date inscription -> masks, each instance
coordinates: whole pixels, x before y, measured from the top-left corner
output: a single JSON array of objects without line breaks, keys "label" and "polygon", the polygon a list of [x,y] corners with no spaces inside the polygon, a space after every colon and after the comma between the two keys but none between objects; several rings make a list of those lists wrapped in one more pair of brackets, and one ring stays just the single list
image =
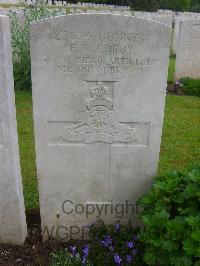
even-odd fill
[{"label": "date inscription", "polygon": [[145,36],[140,32],[133,33],[133,32],[126,33],[120,32],[96,32],[98,33],[87,32],[53,31],[48,35],[48,39],[60,42],[64,45],[62,51],[54,51],[53,54],[42,57],[42,65],[53,65],[56,69],[58,71],[65,73],[83,73],[106,74],[106,73],[115,74],[149,71],[153,65],[157,64],[158,60],[156,57],[145,54],[144,44],[145,42]]}]

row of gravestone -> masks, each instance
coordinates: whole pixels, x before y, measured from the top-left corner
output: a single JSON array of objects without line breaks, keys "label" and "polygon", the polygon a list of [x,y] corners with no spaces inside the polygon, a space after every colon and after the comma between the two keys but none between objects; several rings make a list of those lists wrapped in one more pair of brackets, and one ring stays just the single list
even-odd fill
[{"label": "row of gravestone", "polygon": [[[131,15],[159,22],[167,25],[172,28],[172,23],[174,19],[174,32],[172,40],[172,54],[176,54],[176,64],[174,80],[175,81],[183,77],[200,78],[200,44],[199,46],[200,38],[200,14],[196,13],[182,12],[179,13],[174,16],[171,14],[163,14],[147,12],[141,12],[137,11],[133,12],[129,11],[112,11],[112,14]],[[102,10],[98,11],[94,10],[86,10],[86,13],[102,13]],[[110,10],[106,12],[111,12]]]},{"label": "row of gravestone", "polygon": [[[73,3],[68,3],[67,0],[46,0],[42,2],[48,5],[64,6],[69,7],[76,7],[74,8],[83,7],[89,7],[98,8],[111,9],[115,10],[113,9],[127,10],[129,9],[129,6],[111,5],[105,4],[87,3],[83,2]],[[21,1],[24,2],[28,4],[36,4],[37,2],[37,0],[25,0]],[[19,3],[19,0],[8,0],[5,2],[11,1],[16,4]]]},{"label": "row of gravestone", "polygon": [[[137,224],[136,201],[149,187],[156,172],[159,155],[164,110],[171,29],[166,25],[136,17],[106,14],[77,14],[45,19],[31,24],[31,56],[33,105],[37,169],[40,199],[40,210],[42,225],[43,239],[53,236],[65,241],[70,238],[82,238],[87,234],[88,226],[100,218],[108,224],[118,221],[125,224],[130,218],[133,224]],[[8,243],[19,244],[23,243],[27,234],[20,170],[13,85],[9,21],[8,17],[0,16],[0,224],[0,243]],[[200,31],[188,23],[185,28],[194,36]]]},{"label": "row of gravestone", "polygon": [[[109,13],[123,15],[129,15],[143,18],[148,19],[162,23],[166,24],[171,27],[172,27],[172,23],[174,23],[174,32],[172,48],[172,52],[176,55],[176,46],[178,39],[179,34],[180,22],[183,20],[193,20],[198,19],[200,18],[200,14],[199,13],[187,12],[162,12],[161,11],[155,12],[133,11],[129,10],[112,9],[108,9],[104,6],[97,9],[81,9],[82,7],[81,5],[73,4],[70,9],[70,13]],[[0,9],[0,14],[5,14],[3,15],[9,14],[10,10],[12,10],[12,12],[17,12],[20,16],[20,12],[22,17],[24,13],[24,8],[18,8],[6,9],[4,8]],[[64,8],[55,8],[56,12],[60,13],[60,15],[66,14],[66,9]]]},{"label": "row of gravestone", "polygon": [[[166,13],[156,12],[124,11],[100,10],[84,10],[85,13],[109,13],[123,15],[132,15],[143,18],[159,22],[167,25],[171,27],[174,20],[174,32],[172,40],[172,53],[175,54],[177,49],[177,63],[176,70],[175,81],[181,77],[185,76],[189,76],[195,78],[199,78],[199,45],[197,45],[199,38],[199,34],[200,33],[196,34],[197,30],[199,33],[199,27],[200,15],[197,13],[186,12],[172,13],[174,12]],[[188,31],[194,31],[188,34],[186,29],[180,30],[180,26],[182,21],[186,21],[189,20],[193,20],[186,25],[193,25],[195,19],[195,29],[188,29]],[[23,13],[19,8],[18,16],[20,16],[20,20],[23,21]],[[84,11],[80,9],[72,10],[71,9],[71,13],[80,13]],[[65,10],[61,8],[59,16],[65,14]],[[186,40],[192,33],[191,42]],[[184,67],[183,63],[184,61],[188,61]],[[0,9],[0,14],[2,11]],[[193,36],[196,35],[196,37]],[[185,52],[182,51],[185,50]]]}]

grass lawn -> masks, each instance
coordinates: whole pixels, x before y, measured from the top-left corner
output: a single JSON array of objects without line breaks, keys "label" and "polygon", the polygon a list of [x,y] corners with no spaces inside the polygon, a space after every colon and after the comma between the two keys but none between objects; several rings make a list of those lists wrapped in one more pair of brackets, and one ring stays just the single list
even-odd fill
[{"label": "grass lawn", "polygon": [[169,170],[184,170],[187,166],[197,164],[200,160],[200,141],[199,137],[200,127],[199,121],[200,115],[200,98],[196,97],[188,96],[180,96],[168,95],[166,98],[165,116],[164,119],[163,132],[161,146],[158,174],[165,174]]},{"label": "grass lawn", "polygon": [[169,60],[168,75],[168,82],[171,83],[173,82],[175,69],[175,61],[176,61],[175,57],[171,56],[170,56]]},{"label": "grass lawn", "polygon": [[17,120],[18,124],[19,142],[20,154],[21,162],[21,166],[23,181],[25,204],[26,208],[35,208],[39,206],[38,196],[36,172],[35,153],[33,125],[32,106],[32,98],[30,93],[18,91],[16,94],[16,102]]},{"label": "grass lawn", "polygon": [[[164,174],[169,170],[183,170],[190,164],[196,164],[200,158],[198,136],[200,129],[198,122],[200,115],[200,98],[188,96],[173,96],[171,95],[166,97],[166,106],[162,141],[159,166],[159,174]],[[27,92],[16,92],[16,98],[17,114],[21,162],[25,201],[25,205],[27,209],[32,208],[36,208],[39,206],[38,201],[38,196],[36,172],[35,161],[34,137],[33,132],[32,103],[31,94]]]}]

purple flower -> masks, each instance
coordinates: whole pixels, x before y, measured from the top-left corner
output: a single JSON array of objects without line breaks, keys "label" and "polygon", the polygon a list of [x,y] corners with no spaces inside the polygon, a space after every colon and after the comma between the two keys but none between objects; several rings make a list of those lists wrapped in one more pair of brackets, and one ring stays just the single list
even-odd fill
[{"label": "purple flower", "polygon": [[115,263],[120,265],[122,261],[122,260],[117,252],[115,255],[114,253],[114,259]]},{"label": "purple flower", "polygon": [[130,255],[126,255],[126,259],[129,264],[132,260],[132,256]]},{"label": "purple flower", "polygon": [[108,235],[107,235],[103,238],[105,239],[100,242],[106,247],[110,246],[112,244],[112,240],[110,236]]},{"label": "purple flower", "polygon": [[70,246],[70,249],[73,256],[75,256],[77,254],[77,250],[76,246]]},{"label": "purple flower", "polygon": [[89,253],[89,246],[87,245],[85,245],[83,251],[84,255],[82,259],[82,264],[85,264],[87,260],[87,257]]},{"label": "purple flower", "polygon": [[133,248],[134,244],[133,242],[127,242],[127,246],[130,248]]},{"label": "purple flower", "polygon": [[115,228],[116,230],[120,230],[120,224],[118,222],[116,225],[115,223]]},{"label": "purple flower", "polygon": [[84,255],[87,256],[88,256],[89,252],[89,246],[87,245],[85,245],[83,251]]},{"label": "purple flower", "polygon": [[132,250],[133,254],[138,254],[139,252],[139,250],[135,249]]}]

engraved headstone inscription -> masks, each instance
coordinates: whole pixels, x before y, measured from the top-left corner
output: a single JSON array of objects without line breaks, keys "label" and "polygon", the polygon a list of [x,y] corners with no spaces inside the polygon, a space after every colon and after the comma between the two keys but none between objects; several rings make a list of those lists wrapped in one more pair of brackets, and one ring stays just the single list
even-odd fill
[{"label": "engraved headstone inscription", "polygon": [[27,232],[24,203],[21,178],[20,167],[16,119],[13,79],[12,66],[12,55],[10,33],[10,27],[9,18],[6,16],[0,16],[0,226],[0,243],[13,244],[22,244],[25,240]]},{"label": "engraved headstone inscription", "polygon": [[200,19],[194,19],[196,20],[192,20],[182,21],[180,23],[180,29],[178,41],[177,46],[178,47],[176,55],[176,63],[175,76],[175,80],[177,80],[184,77],[190,77],[196,79],[200,78],[200,23]]},{"label": "engraved headstone inscription", "polygon": [[113,223],[118,220],[123,223],[133,218],[135,201],[147,190],[152,181],[152,177],[156,174],[160,145],[164,107],[169,48],[169,39],[170,27],[156,22],[130,16],[107,14],[76,14],[42,20],[31,24],[31,49],[34,121],[36,144],[37,167],[39,183],[41,218],[42,222],[43,238],[47,238],[49,234],[62,239],[81,237],[83,228],[100,219],[108,223]]}]

